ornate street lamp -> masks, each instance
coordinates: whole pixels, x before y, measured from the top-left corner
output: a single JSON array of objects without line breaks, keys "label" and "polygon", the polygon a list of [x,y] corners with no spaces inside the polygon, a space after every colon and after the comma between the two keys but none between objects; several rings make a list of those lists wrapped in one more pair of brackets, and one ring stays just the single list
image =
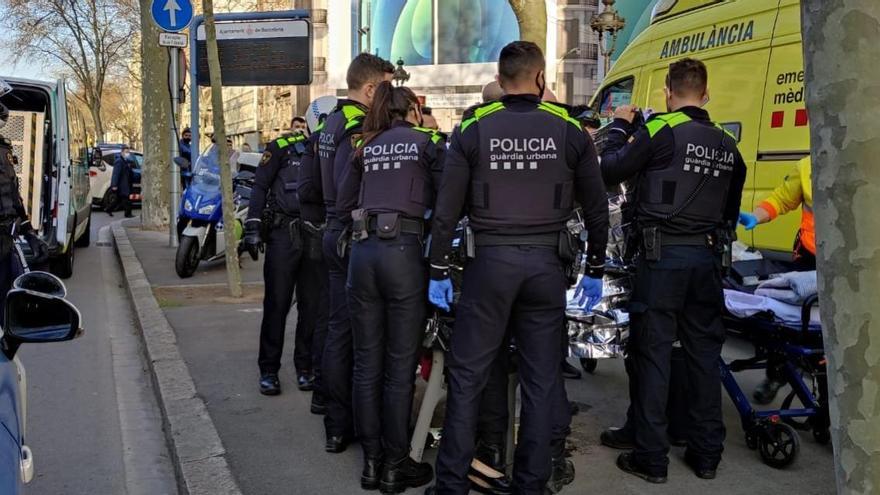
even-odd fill
[{"label": "ornate street lamp", "polygon": [[392,79],[397,86],[402,86],[409,80],[411,76],[409,72],[404,69],[404,62],[402,58],[397,60],[397,66],[392,75]]},{"label": "ornate street lamp", "polygon": [[[610,71],[611,57],[614,52],[617,39],[619,33],[625,26],[625,19],[620,16],[614,7],[615,0],[601,0],[605,7],[604,11],[596,15],[591,19],[590,26],[592,30],[598,34],[599,42],[599,49],[605,60],[605,75]],[[610,43],[607,41],[610,37]]]}]

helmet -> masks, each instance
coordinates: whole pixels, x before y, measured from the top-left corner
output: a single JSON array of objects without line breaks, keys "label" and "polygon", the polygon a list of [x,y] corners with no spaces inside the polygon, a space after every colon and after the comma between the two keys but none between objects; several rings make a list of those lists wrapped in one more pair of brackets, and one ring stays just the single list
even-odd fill
[{"label": "helmet", "polygon": [[314,132],[322,120],[321,117],[331,113],[337,104],[337,98],[334,96],[322,96],[313,101],[309,106],[305,116],[310,131]]},{"label": "helmet", "polygon": [[[0,101],[0,128],[4,127],[9,117],[9,111],[7,107]],[[2,79],[0,79],[0,97],[4,96],[12,91],[12,87]]]}]

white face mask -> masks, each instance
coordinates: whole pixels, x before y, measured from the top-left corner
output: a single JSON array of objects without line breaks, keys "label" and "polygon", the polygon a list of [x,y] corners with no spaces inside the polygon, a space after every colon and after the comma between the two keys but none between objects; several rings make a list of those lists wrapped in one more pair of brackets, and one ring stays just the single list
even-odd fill
[{"label": "white face mask", "polygon": [[130,153],[128,152],[123,152],[122,154],[123,158],[129,159],[128,158],[130,157]]}]

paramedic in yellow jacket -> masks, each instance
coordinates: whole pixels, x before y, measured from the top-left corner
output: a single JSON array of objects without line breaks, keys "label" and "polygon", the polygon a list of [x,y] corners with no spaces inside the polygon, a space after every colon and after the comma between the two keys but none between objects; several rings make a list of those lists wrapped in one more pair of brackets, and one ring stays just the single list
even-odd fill
[{"label": "paramedic in yellow jacket", "polygon": [[799,270],[816,270],[816,241],[811,180],[811,159],[807,157],[799,161],[794,169],[774,191],[769,197],[760,203],[751,214],[745,213],[740,213],[740,223],[748,230],[753,229],[756,225],[772,221],[779,216],[803,206],[801,225],[796,237],[793,250],[793,260]]},{"label": "paramedic in yellow jacket", "polygon": [[[797,270],[816,270],[816,242],[811,179],[811,158],[807,157],[799,161],[794,169],[774,191],[770,196],[759,204],[752,213],[741,213],[739,221],[749,231],[759,224],[770,222],[778,216],[790,212],[803,205],[801,226],[796,236],[793,251],[793,260]],[[771,357],[767,361],[766,379],[754,389],[753,397],[756,403],[766,405],[773,401],[778,391],[785,383],[783,368],[785,362]]]}]

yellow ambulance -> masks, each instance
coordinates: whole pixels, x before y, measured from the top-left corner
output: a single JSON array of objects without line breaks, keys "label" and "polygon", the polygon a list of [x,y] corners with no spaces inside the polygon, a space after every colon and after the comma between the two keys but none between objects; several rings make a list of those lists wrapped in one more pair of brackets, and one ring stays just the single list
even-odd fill
[{"label": "yellow ambulance", "polygon": [[[805,101],[803,60],[799,0],[661,0],[654,10],[651,25],[622,53],[593,99],[593,108],[606,115],[619,105],[631,103],[658,112],[666,111],[663,87],[669,63],[685,57],[701,59],[708,66],[710,101],[706,107],[713,119],[735,134],[748,169],[742,205],[743,210],[750,211],[776,187],[793,168],[796,162],[809,154],[809,122]],[[739,231],[739,240],[763,250],[790,251],[800,218],[799,214],[791,213],[749,232]]]}]

